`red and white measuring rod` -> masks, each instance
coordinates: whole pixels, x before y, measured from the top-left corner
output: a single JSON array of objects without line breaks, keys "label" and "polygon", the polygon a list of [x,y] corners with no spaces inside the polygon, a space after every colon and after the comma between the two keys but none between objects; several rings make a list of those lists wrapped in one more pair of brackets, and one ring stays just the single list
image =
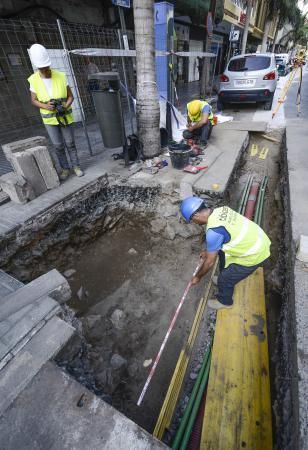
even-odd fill
[{"label": "red and white measuring rod", "polygon": [[[143,400],[145,394],[147,390],[155,371],[161,356],[175,323],[181,308],[185,300],[190,288],[192,285],[191,279],[186,288],[178,306],[172,319],[167,332],[151,369],[142,391],[137,402],[137,405],[140,406]],[[197,274],[204,262],[202,259],[193,273],[193,278]]]}]

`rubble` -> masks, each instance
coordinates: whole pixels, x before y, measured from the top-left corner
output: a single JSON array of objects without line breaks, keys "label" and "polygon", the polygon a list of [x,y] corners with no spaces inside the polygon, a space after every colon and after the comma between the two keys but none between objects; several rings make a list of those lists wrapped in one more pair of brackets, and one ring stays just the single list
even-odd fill
[{"label": "rubble", "polygon": [[16,203],[21,204],[25,204],[31,197],[32,199],[34,195],[31,188],[25,179],[21,176],[17,175],[11,172],[0,177],[0,185],[3,191],[8,194],[11,200]]}]

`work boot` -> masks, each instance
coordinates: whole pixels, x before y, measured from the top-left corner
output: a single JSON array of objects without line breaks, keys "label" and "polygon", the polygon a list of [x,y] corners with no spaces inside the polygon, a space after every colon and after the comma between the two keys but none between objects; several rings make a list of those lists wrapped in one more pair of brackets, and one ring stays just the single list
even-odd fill
[{"label": "work boot", "polygon": [[232,305],[227,305],[223,304],[220,302],[215,298],[216,299],[209,299],[207,304],[209,308],[217,310],[224,309],[229,309],[233,307],[233,303]]},{"label": "work boot", "polygon": [[77,166],[73,168],[73,170],[77,177],[82,177],[84,174],[84,172],[80,169],[81,168]]},{"label": "work boot", "polygon": [[67,169],[61,169],[60,174],[59,172],[59,177],[61,181],[63,181],[67,179],[70,173],[71,172]]}]

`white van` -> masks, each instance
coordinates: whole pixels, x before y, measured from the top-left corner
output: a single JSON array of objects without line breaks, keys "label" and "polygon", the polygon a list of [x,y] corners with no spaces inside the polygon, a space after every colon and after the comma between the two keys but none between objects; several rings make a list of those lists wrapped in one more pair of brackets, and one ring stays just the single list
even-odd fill
[{"label": "white van", "polygon": [[282,53],[280,54],[275,54],[275,58],[277,66],[279,64],[285,64],[285,65],[290,63],[290,55],[287,53]]}]

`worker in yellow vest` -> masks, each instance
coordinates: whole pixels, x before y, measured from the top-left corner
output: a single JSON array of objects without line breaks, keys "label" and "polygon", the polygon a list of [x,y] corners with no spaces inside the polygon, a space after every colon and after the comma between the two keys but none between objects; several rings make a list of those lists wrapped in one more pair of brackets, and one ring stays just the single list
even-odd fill
[{"label": "worker in yellow vest", "polygon": [[256,224],[230,208],[226,206],[213,209],[208,207],[203,199],[196,197],[187,197],[181,204],[180,210],[183,217],[187,223],[191,222],[201,225],[206,225],[205,241],[206,249],[202,251],[200,256],[204,258],[204,262],[199,271],[192,279],[192,284],[197,284],[201,279],[213,266],[218,256],[220,261],[220,273],[217,280],[217,287],[218,289],[217,298],[209,300],[208,304],[212,309],[231,308],[233,304],[233,296],[234,286],[240,281],[247,277],[265,262],[270,255],[270,240],[264,231]]},{"label": "worker in yellow vest", "polygon": [[212,129],[214,122],[214,117],[211,106],[208,102],[200,100],[193,100],[187,104],[187,129],[183,133],[184,139],[192,139],[196,137],[200,140],[200,145],[206,148]]},{"label": "worker in yellow vest", "polygon": [[33,64],[38,70],[28,78],[30,86],[31,98],[32,105],[40,109],[40,113],[47,132],[55,148],[57,157],[61,168],[59,176],[61,180],[65,180],[70,174],[70,168],[65,151],[65,145],[68,151],[74,172],[78,177],[83,176],[83,172],[80,167],[73,132],[73,116],[71,106],[74,100],[72,92],[67,82],[65,73],[50,68],[51,62],[47,50],[41,44],[33,44],[30,49],[30,57]]}]

